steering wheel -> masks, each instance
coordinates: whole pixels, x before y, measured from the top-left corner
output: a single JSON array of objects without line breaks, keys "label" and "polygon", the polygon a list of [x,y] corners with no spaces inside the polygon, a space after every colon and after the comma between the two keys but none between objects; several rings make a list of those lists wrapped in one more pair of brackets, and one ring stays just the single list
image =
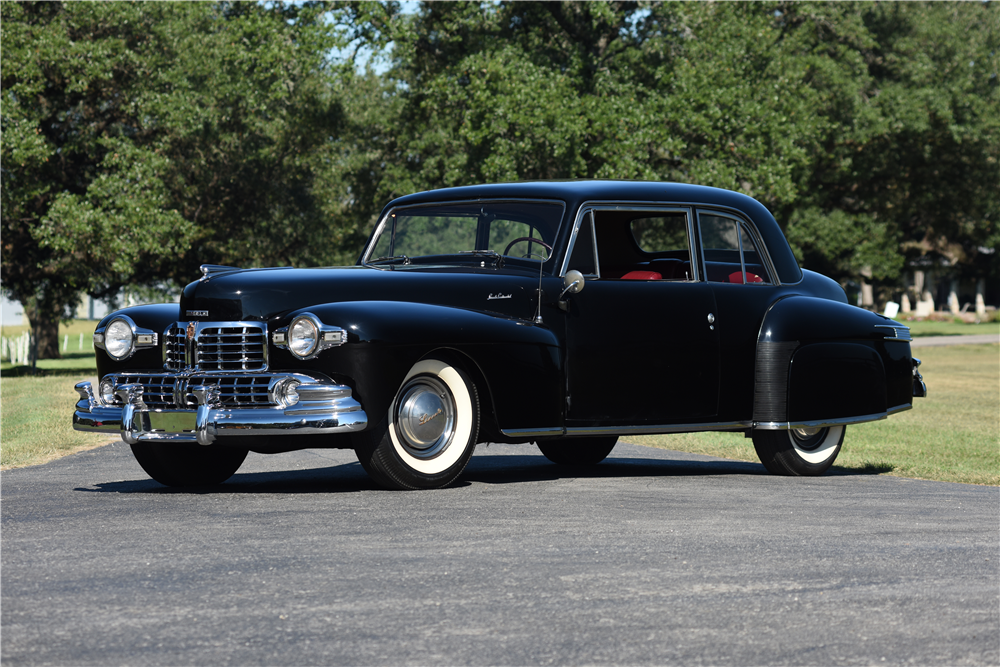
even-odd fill
[{"label": "steering wheel", "polygon": [[520,242],[530,242],[539,244],[548,250],[550,255],[552,251],[552,246],[537,238],[529,237],[520,237],[511,241],[506,247],[502,255],[507,256],[511,248],[516,244]]}]

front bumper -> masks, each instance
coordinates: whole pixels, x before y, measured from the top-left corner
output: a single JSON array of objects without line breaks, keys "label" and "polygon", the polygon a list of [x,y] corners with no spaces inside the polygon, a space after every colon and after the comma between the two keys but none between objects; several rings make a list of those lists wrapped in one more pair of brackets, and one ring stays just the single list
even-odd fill
[{"label": "front bumper", "polygon": [[310,380],[297,385],[298,401],[288,406],[270,405],[259,407],[231,407],[222,405],[218,384],[196,384],[198,377],[191,377],[189,390],[198,401],[195,409],[173,409],[149,408],[143,400],[143,384],[115,384],[115,393],[124,405],[109,405],[96,398],[91,382],[81,382],[74,386],[80,397],[73,418],[74,430],[118,434],[129,444],[149,441],[212,444],[220,437],[314,435],[331,435],[361,431],[367,427],[368,417],[347,386]]}]

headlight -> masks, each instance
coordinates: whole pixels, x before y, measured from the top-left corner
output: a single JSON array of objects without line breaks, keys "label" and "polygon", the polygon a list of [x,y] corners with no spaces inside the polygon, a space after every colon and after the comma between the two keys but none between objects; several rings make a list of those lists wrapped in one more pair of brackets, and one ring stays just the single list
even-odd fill
[{"label": "headlight", "polygon": [[310,356],[316,350],[319,340],[319,328],[311,318],[301,316],[294,320],[288,330],[288,346],[291,352],[296,356],[300,358],[304,358]]},{"label": "headlight", "polygon": [[105,348],[108,354],[114,359],[119,360],[126,358],[131,354],[134,342],[134,338],[131,326],[125,321],[121,319],[115,319],[105,328],[104,342]]}]

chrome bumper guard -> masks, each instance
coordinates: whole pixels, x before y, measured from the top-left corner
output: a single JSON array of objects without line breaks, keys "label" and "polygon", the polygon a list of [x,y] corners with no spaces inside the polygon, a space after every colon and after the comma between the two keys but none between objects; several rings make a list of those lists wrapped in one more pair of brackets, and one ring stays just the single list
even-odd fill
[{"label": "chrome bumper guard", "polygon": [[73,418],[73,426],[76,430],[120,435],[126,443],[157,442],[197,443],[201,445],[211,445],[220,437],[245,436],[309,435],[342,434],[363,430],[367,425],[367,416],[348,386],[316,382],[304,383],[297,385],[298,401],[286,407],[276,405],[250,408],[222,407],[218,385],[197,385],[192,377],[191,393],[198,399],[196,410],[172,409],[149,409],[143,401],[143,386],[139,384],[123,384],[115,387],[115,392],[125,406],[107,405],[97,398],[89,381],[77,383],[75,388],[80,397]]}]

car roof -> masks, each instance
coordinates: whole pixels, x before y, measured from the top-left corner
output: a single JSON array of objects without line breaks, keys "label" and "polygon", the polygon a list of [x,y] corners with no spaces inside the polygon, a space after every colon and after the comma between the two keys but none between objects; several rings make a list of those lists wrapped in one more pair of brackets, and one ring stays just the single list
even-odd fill
[{"label": "car roof", "polygon": [[770,212],[756,200],[742,193],[707,186],[666,182],[621,180],[553,180],[549,181],[525,181],[452,187],[420,192],[399,197],[388,204],[382,214],[394,207],[447,201],[503,199],[510,198],[551,199],[565,201],[571,215],[581,205],[588,202],[644,202],[672,204],[701,204],[734,209],[741,212],[753,221],[765,242],[782,282],[793,283],[801,280],[801,272],[784,235]]}]

